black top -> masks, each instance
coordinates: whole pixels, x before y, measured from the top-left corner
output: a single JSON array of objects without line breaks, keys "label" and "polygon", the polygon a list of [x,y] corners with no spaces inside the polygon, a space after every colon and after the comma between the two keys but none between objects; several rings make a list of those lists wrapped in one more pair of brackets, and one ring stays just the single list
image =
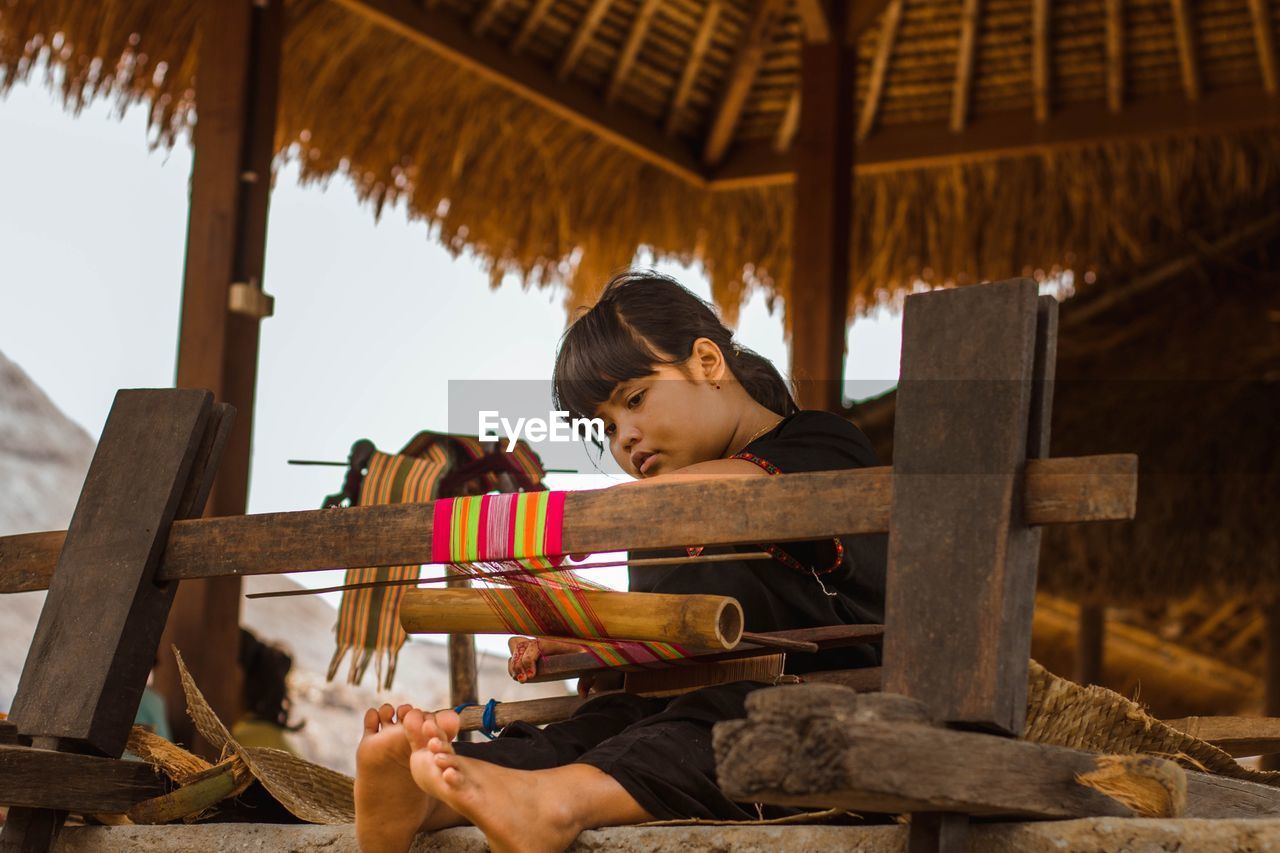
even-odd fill
[{"label": "black top", "polygon": [[[678,594],[714,594],[734,597],[742,605],[746,631],[763,632],[843,624],[883,624],[884,610],[887,534],[843,537],[844,557],[841,566],[826,574],[804,573],[775,560],[764,560],[636,568],[629,569],[629,588],[633,591]],[[858,428],[840,416],[824,411],[800,411],[783,419],[776,427],[749,443],[743,451],[774,466],[783,474],[877,466],[878,462],[868,440]],[[857,646],[808,654],[788,653],[787,672],[795,673],[879,664],[879,647]],[[837,553],[832,539],[827,541],[788,543],[781,546],[805,568],[828,569]],[[761,550],[754,546],[709,548],[703,553]]]}]

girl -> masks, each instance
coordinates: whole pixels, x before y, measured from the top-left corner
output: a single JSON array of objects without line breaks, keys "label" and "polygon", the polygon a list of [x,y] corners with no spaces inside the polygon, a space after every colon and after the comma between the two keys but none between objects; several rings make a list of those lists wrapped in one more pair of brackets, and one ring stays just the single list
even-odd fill
[{"label": "girl", "polygon": [[[743,717],[745,696],[765,683],[739,682],[714,686],[664,700],[614,692],[588,701],[567,721],[542,728],[514,722],[490,743],[453,743],[459,724],[454,712],[431,714],[407,705],[368,710],[357,756],[356,803],[358,843],[365,852],[407,850],[416,832],[466,824],[478,825],[495,851],[560,851],[584,829],[681,818],[748,820],[760,815],[728,799],[716,785],[711,733],[714,722]],[[596,305],[571,325],[563,339],[554,372],[556,407],[575,417],[603,417],[611,454],[640,486],[682,478],[760,477],[796,472],[857,468],[878,464],[866,439],[853,424],[831,413],[799,410],[780,375],[768,360],[736,344],[711,307],[665,275],[630,271],[611,280]],[[768,546],[773,559],[629,570],[631,591],[730,595],[742,603],[746,631],[771,631],[829,625],[883,622],[885,536]],[[859,646],[787,658],[789,673],[876,665],[877,649]],[[558,651],[546,641],[513,639],[510,671],[523,681],[542,652]]]}]

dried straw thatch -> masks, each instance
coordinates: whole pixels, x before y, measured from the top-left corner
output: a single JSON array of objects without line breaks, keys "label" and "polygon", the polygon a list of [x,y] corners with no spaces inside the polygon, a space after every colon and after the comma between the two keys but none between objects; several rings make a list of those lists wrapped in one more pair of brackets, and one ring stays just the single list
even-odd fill
[{"label": "dried straw thatch", "polygon": [[[1129,452],[1139,455],[1139,484],[1136,520],[1046,528],[1042,542],[1041,589],[1079,600],[1137,606],[1197,594],[1261,598],[1280,594],[1280,442],[1276,441],[1280,412],[1280,286],[1274,271],[1280,255],[1280,215],[1271,214],[1269,229],[1250,229],[1271,239],[1228,253],[1205,252],[1199,262],[1128,299],[1093,310],[1108,293],[1104,288],[1067,301],[1062,307],[1051,445],[1053,457]],[[884,459],[892,459],[892,394],[855,412]]]},{"label": "dried straw thatch", "polygon": [[[301,164],[305,182],[345,175],[375,209],[402,201],[453,251],[473,250],[497,279],[514,273],[530,284],[566,286],[571,303],[586,302],[611,271],[630,263],[641,245],[661,256],[701,261],[730,320],[747,291],[758,287],[785,300],[805,287],[790,278],[792,192],[786,186],[716,191],[684,182],[329,0],[288,0],[277,148]],[[963,283],[1035,270],[1133,268],[1178,239],[1183,227],[1249,200],[1262,203],[1280,187],[1280,137],[1257,132],[1076,149],[1072,152],[859,177],[857,188],[856,271],[851,308],[863,307],[916,281]],[[46,68],[70,108],[100,96],[149,106],[157,145],[173,145],[192,123],[200,4],[140,0],[5,0],[0,3],[0,91]],[[928,3],[908,1],[877,125],[895,126],[947,114],[960,2]],[[1028,5],[991,3],[980,28],[971,113],[981,115],[1030,104]],[[665,0],[618,103],[656,121],[668,102],[706,3],[701,0]],[[1055,100],[1067,104],[1105,97],[1101,27],[1095,1],[1054,3]],[[775,136],[795,81],[796,24],[789,17],[758,76],[735,138],[739,144]],[[693,144],[709,123],[747,15],[730,1],[675,129]],[[1213,7],[1202,14],[1206,84],[1233,85],[1257,74],[1248,48],[1249,18]],[[1134,59],[1130,93],[1177,92],[1179,77],[1166,3],[1155,13],[1135,1],[1128,37],[1146,39],[1145,65]],[[615,0],[573,73],[574,80],[604,89],[637,4]],[[579,4],[558,0],[526,49],[529,56],[551,64],[585,12]],[[495,40],[510,37],[531,3],[510,0],[492,25]],[[481,9],[480,0],[451,0],[437,12],[464,17]],[[878,42],[874,27],[860,43],[863,67],[869,66]],[[1210,34],[1244,32],[1223,48]]]}]

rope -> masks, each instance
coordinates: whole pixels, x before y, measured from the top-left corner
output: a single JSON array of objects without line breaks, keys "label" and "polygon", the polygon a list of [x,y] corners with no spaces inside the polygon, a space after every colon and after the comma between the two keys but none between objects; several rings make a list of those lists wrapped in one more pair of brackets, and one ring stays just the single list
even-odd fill
[{"label": "rope", "polygon": [[[496,705],[499,704],[498,700],[491,698],[483,707],[481,725],[478,731],[490,740],[494,739],[499,730],[496,720]],[[481,707],[476,703],[462,703],[454,708],[455,713],[461,714],[463,710],[469,707]]]}]

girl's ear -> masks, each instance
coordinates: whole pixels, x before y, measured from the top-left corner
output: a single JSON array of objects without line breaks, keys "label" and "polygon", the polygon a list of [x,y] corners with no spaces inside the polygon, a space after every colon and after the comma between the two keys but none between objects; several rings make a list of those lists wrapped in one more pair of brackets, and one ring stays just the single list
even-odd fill
[{"label": "girl's ear", "polygon": [[700,337],[693,342],[689,365],[694,379],[700,381],[721,382],[727,377],[728,369],[724,354],[718,345],[710,339],[705,337]]}]

